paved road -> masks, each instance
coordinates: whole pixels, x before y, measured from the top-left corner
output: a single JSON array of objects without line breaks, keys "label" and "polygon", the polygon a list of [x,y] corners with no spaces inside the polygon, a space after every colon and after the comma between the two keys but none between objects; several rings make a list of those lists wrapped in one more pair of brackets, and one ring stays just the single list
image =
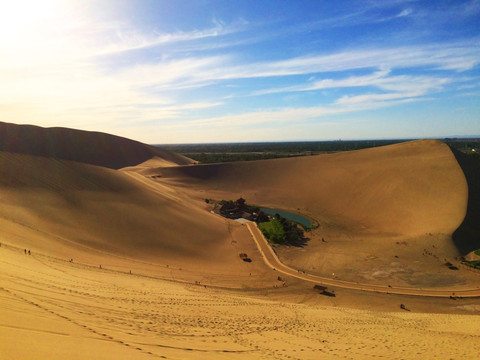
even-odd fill
[{"label": "paved road", "polygon": [[246,225],[254,240],[266,264],[280,273],[314,283],[320,285],[374,292],[407,295],[441,297],[449,297],[454,294],[458,297],[480,297],[480,287],[469,289],[445,289],[441,290],[429,289],[384,286],[358,283],[323,277],[301,272],[286,265],[281,262],[257,226],[255,222],[248,222]]}]

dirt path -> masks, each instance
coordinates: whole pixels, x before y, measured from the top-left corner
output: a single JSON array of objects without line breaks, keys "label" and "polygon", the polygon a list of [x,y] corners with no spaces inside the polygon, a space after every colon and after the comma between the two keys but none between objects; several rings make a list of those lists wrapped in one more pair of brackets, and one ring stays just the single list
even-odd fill
[{"label": "dirt path", "polygon": [[266,264],[270,267],[283,274],[314,283],[329,286],[373,292],[394,294],[422,296],[445,297],[449,297],[454,295],[457,297],[480,297],[480,288],[464,289],[441,289],[443,290],[384,286],[358,283],[323,277],[310,274],[292,268],[282,263],[277,256],[254,222],[248,222],[246,225],[254,240]]}]

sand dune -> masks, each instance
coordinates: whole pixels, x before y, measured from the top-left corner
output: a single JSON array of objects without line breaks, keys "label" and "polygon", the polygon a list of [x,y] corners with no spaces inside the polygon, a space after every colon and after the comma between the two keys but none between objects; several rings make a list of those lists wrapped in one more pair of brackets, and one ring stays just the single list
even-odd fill
[{"label": "sand dune", "polygon": [[369,282],[380,286],[415,287],[449,287],[468,284],[475,279],[472,274],[453,272],[445,266],[446,261],[458,264],[458,257],[466,254],[463,249],[474,246],[476,239],[472,236],[463,237],[462,247],[452,235],[465,218],[469,193],[467,182],[463,171],[449,147],[437,140],[420,140],[388,146],[342,153],[295,158],[248,162],[192,166],[158,169],[156,182],[189,192],[191,196],[218,199],[235,199],[242,196],[251,204],[289,210],[305,214],[318,222],[319,228],[307,234],[308,240],[306,247],[275,247],[279,257],[288,266],[320,276],[362,283]]},{"label": "sand dune", "polygon": [[145,176],[154,175],[157,173],[159,169],[166,167],[172,167],[177,166],[182,164],[177,163],[170,159],[170,157],[166,157],[154,156],[154,157],[136,165],[124,167],[120,170],[131,172],[135,172]]},{"label": "sand dune", "polygon": [[[238,258],[239,249],[231,246],[241,237],[243,247],[255,252],[255,246],[247,240],[249,235],[240,225],[211,214],[203,201],[207,197],[232,199],[241,196],[246,197],[250,203],[298,211],[312,217],[320,224],[320,228],[310,234],[309,252],[278,248],[279,255],[294,268],[311,268],[321,275],[343,269],[360,254],[368,259],[395,252],[407,258],[421,260],[422,249],[432,244],[437,246],[436,258],[445,257],[453,258],[459,254],[450,237],[465,218],[468,193],[467,183],[460,167],[450,149],[440,141],[424,140],[353,152],[285,159],[206,165],[176,166],[182,159],[172,155],[150,154],[151,158],[118,171],[89,164],[65,160],[53,151],[46,157],[10,152],[0,152],[0,181],[3,205],[0,211],[0,219],[4,224],[4,234],[12,236],[24,231],[23,239],[36,238],[37,249],[59,248],[58,244],[151,260],[167,263],[167,259],[187,263],[193,258],[190,268],[198,268],[197,263],[207,264],[205,271],[213,268],[227,270],[231,264],[243,265]],[[82,144],[96,143],[99,134],[58,129],[35,129],[13,126],[6,129],[51,135],[51,142],[55,143],[56,136],[80,135]],[[18,138],[17,148],[24,149],[31,142],[29,136]],[[409,245],[405,250],[392,249],[393,241],[405,243],[407,237]],[[328,247],[318,241],[326,235],[331,239]],[[359,234],[365,237],[361,240],[354,238]],[[426,234],[434,237],[425,239]]]},{"label": "sand dune", "polygon": [[104,133],[84,131],[65,128],[46,128],[30,125],[19,125],[0,122],[0,151],[33,155],[86,163],[116,169],[139,164],[156,156],[171,163],[185,165],[193,163],[191,159],[169,151],[160,149],[128,139]]},{"label": "sand dune", "polygon": [[[347,288],[334,288],[337,297],[320,296],[307,281],[273,270],[264,260],[246,226],[211,213],[204,199],[245,197],[251,203],[294,210],[315,218],[320,224],[305,248],[276,247],[277,255],[293,269],[301,268],[323,276],[333,272],[345,280],[400,285],[415,283],[427,287],[480,287],[478,274],[461,269],[453,274],[442,263],[444,257],[459,254],[451,235],[466,218],[469,182],[449,148],[437,141],[420,141],[347,153],[298,158],[226,164],[179,166],[190,164],[191,160],[122,138],[67,129],[46,129],[0,123],[0,359],[86,359],[212,358],[217,359],[246,358],[280,359],[355,358],[473,358],[480,350],[480,323],[477,315],[480,310],[478,299],[428,299],[401,295],[369,293]],[[252,263],[242,261],[238,254],[248,253]],[[476,226],[470,217],[466,227],[470,233]],[[399,310],[399,303],[406,303],[411,311]],[[421,251],[429,246],[428,259]],[[326,235],[328,243],[318,240]]]},{"label": "sand dune", "polygon": [[67,259],[74,258],[105,265],[107,254],[114,254],[165,265],[188,266],[192,269],[202,268],[205,273],[219,271],[232,274],[239,271],[245,273],[253,271],[238,256],[239,252],[255,249],[253,244],[241,245],[247,237],[240,224],[231,224],[221,217],[215,216],[173,189],[163,187],[135,173],[121,172],[100,167],[63,160],[0,152],[0,183],[2,205],[0,211],[1,234],[4,242],[15,238],[17,243],[36,251],[62,254]]},{"label": "sand dune", "polygon": [[327,155],[249,162],[171,168],[158,171],[165,177],[173,178],[190,186],[199,186],[205,189],[214,189],[237,196],[242,195],[251,203],[299,211],[320,219],[325,218],[356,230],[397,234],[451,233],[461,224],[466,212],[468,190],[465,178],[449,147],[436,140],[423,140],[377,148]]}]

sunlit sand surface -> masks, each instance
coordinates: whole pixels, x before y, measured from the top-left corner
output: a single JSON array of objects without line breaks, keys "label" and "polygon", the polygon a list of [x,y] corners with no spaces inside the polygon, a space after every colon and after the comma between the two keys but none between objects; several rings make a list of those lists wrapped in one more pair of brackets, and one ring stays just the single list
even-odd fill
[{"label": "sunlit sand surface", "polygon": [[[279,259],[288,266],[321,277],[371,285],[450,291],[480,289],[480,274],[463,268],[453,271],[444,265],[447,260],[457,265],[461,251],[452,235],[465,218],[469,194],[468,183],[450,148],[438,141],[420,141],[347,153],[233,164],[191,165],[191,160],[166,152],[160,153],[142,144],[103,135],[72,132],[81,137],[83,146],[74,151],[66,143],[69,159],[50,153],[39,154],[30,144],[15,144],[0,151],[0,359],[9,359],[315,359],[354,359],[375,358],[398,359],[475,359],[480,352],[480,298],[453,299],[387,294],[328,285],[336,297],[322,296],[309,281],[277,271],[265,261],[247,226],[212,213],[205,199],[235,199],[242,196],[250,203],[296,211],[317,220],[319,227],[308,234],[309,240],[304,247],[274,247]],[[99,139],[104,143],[101,167],[92,157],[82,157],[82,149]],[[36,136],[44,136],[42,128],[13,128],[26,139],[24,130]],[[120,143],[138,156],[114,157]],[[56,141],[64,134],[59,129],[47,141]],[[252,263],[242,262],[241,254],[247,253]]]},{"label": "sunlit sand surface", "polygon": [[343,358],[442,358],[474,358],[480,351],[480,320],[478,316],[361,310],[327,306],[298,304],[270,299],[266,296],[253,295],[190,284],[184,284],[106,269],[101,269],[73,263],[42,255],[26,255],[19,249],[4,246],[1,248],[0,297],[2,305],[0,312],[1,359],[83,359],[87,358],[102,359],[146,359],[162,357],[173,359],[196,358],[229,359],[233,358],[294,359]]}]

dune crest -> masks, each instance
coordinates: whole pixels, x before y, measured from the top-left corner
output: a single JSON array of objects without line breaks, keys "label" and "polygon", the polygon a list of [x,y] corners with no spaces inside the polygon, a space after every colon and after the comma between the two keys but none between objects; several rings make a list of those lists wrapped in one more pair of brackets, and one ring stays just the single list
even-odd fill
[{"label": "dune crest", "polygon": [[158,157],[170,163],[181,165],[192,164],[192,160],[178,154],[125,138],[104,133],[85,131],[59,127],[51,128],[46,128],[30,125],[19,125],[0,122],[0,151],[10,152],[68,160],[117,169],[129,166],[137,165],[154,157]]}]

